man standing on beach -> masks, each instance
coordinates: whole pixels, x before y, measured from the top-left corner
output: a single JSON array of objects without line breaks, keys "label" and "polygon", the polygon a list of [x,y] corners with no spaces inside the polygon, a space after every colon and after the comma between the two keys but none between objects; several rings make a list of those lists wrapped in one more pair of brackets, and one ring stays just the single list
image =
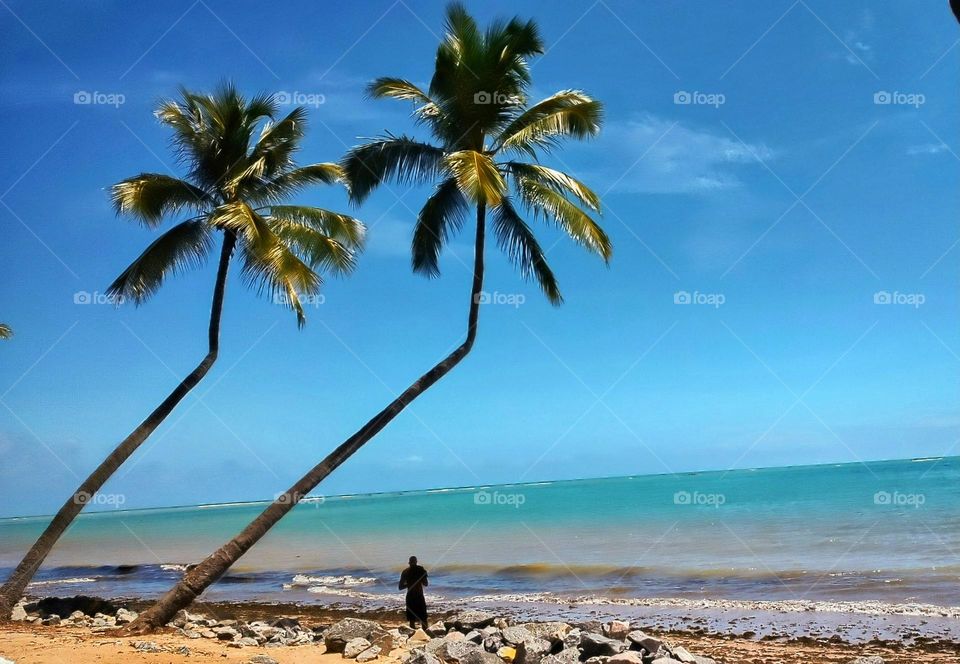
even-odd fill
[{"label": "man standing on beach", "polygon": [[399,584],[399,590],[406,589],[406,617],[412,630],[416,628],[416,623],[420,622],[425,632],[428,628],[426,602],[423,590],[428,584],[428,575],[426,570],[418,564],[416,556],[410,556],[409,565],[401,574]]}]

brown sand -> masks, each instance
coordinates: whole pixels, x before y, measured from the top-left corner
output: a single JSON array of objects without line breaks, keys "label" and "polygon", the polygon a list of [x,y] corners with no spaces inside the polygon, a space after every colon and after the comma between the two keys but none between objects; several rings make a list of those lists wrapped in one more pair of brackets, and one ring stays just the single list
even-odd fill
[{"label": "brown sand", "polygon": [[[266,654],[282,664],[344,664],[340,654],[323,654],[322,646],[308,645],[267,648],[258,647],[232,648],[223,643],[205,639],[189,639],[171,631],[146,637],[117,637],[107,634],[93,634],[83,627],[46,627],[14,622],[0,628],[0,655],[13,660],[18,664],[125,664],[144,662],[158,664],[218,662],[244,663],[257,654]],[[682,645],[692,652],[712,657],[725,664],[844,664],[864,654],[880,654],[888,664],[915,664],[921,662],[932,664],[958,664],[958,653],[917,651],[913,649],[880,647],[857,647],[841,644],[809,644],[762,642],[705,636],[670,635],[665,639],[670,643]],[[162,653],[144,653],[136,651],[132,644],[141,640],[151,641],[172,651]],[[405,652],[398,648],[389,656],[378,659],[376,664],[398,664]],[[183,645],[190,650],[189,656],[172,652]]]}]

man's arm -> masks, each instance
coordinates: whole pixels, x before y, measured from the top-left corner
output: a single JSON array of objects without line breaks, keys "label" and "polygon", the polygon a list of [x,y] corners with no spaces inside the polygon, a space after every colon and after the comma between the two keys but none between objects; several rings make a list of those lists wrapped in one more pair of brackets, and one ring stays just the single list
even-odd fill
[{"label": "man's arm", "polygon": [[398,589],[401,590],[405,589],[408,585],[407,580],[407,575],[405,570],[401,575],[399,582]]}]

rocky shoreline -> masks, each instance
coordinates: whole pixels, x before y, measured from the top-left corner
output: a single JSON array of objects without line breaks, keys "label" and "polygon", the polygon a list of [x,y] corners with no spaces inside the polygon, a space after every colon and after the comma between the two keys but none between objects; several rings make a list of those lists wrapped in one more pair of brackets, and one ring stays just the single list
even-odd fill
[{"label": "rocky shoreline", "polygon": [[[655,634],[645,625],[625,620],[591,621],[576,624],[560,621],[524,622],[488,611],[466,610],[435,620],[426,631],[359,617],[343,617],[331,622],[315,622],[295,616],[253,617],[245,619],[218,617],[198,612],[180,611],[164,632],[182,637],[186,644],[209,642],[250,652],[250,664],[274,664],[273,649],[304,646],[323,648],[319,651],[363,664],[383,659],[408,664],[724,664],[743,660],[698,654],[675,642],[669,635]],[[34,602],[20,602],[14,612],[14,621],[34,626],[83,628],[92,634],[108,636],[117,628],[137,618],[137,612],[103,599],[78,596],[74,598],[48,598]],[[138,653],[165,653],[190,656],[191,645],[168,645],[146,638],[131,639],[128,646]],[[838,661],[851,664],[884,664],[891,661],[865,651],[860,656]]]}]

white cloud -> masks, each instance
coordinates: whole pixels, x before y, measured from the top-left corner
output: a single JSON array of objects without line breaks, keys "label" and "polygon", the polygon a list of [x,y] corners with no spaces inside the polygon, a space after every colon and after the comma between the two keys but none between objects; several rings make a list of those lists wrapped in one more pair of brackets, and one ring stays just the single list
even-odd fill
[{"label": "white cloud", "polygon": [[697,193],[704,194],[738,187],[742,184],[737,172],[746,166],[759,165],[758,159],[769,160],[775,156],[772,150],[762,143],[743,143],[728,132],[721,133],[687,126],[648,114],[637,119],[613,126],[605,131],[605,160],[621,168],[621,172],[605,173],[603,178],[610,182],[614,190],[642,193]]},{"label": "white cloud", "polygon": [[907,152],[910,155],[934,155],[948,150],[950,148],[944,143],[928,143],[908,147]]}]

